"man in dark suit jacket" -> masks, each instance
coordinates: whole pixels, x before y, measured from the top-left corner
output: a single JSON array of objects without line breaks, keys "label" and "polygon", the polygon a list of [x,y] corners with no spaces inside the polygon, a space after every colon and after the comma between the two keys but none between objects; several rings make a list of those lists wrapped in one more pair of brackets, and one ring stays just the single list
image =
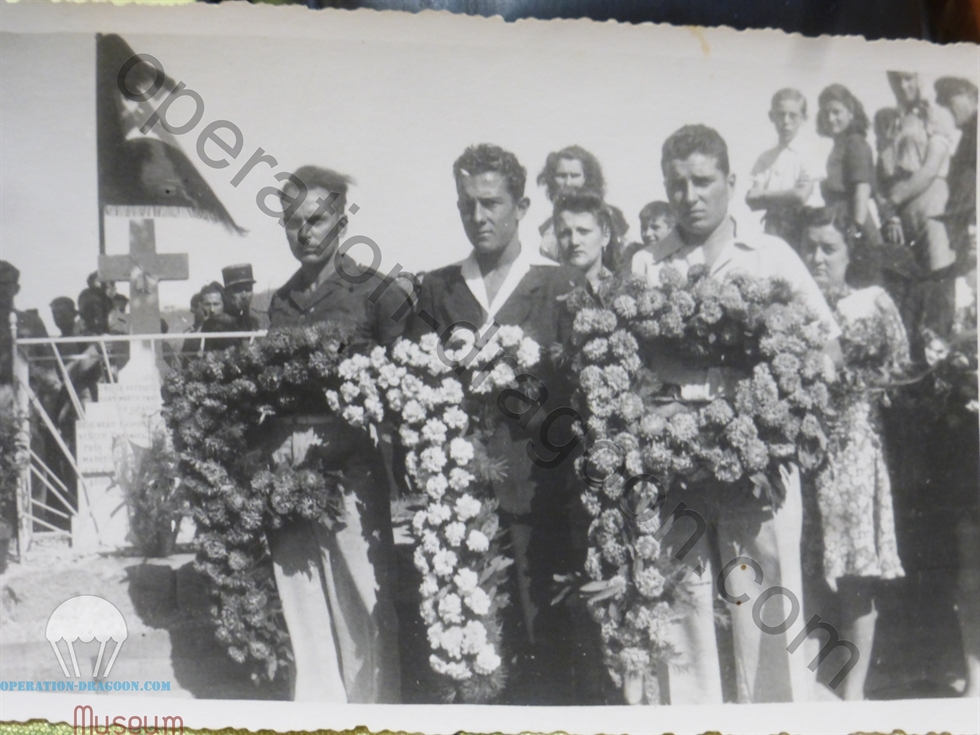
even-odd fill
[{"label": "man in dark suit jacket", "polygon": [[[516,325],[541,345],[544,356],[559,339],[560,296],[576,286],[578,274],[540,256],[536,247],[522,246],[518,233],[519,223],[526,213],[530,201],[524,195],[526,172],[513,154],[490,144],[469,147],[454,165],[460,216],[473,250],[464,261],[427,273],[406,335],[414,339],[431,332],[441,333],[460,322],[488,337],[495,325]],[[568,703],[567,663],[562,657],[570,648],[555,636],[569,629],[559,624],[563,611],[550,606],[553,575],[568,565],[567,499],[572,461],[541,446],[541,422],[553,409],[567,405],[568,391],[546,358],[534,372],[537,386],[543,385],[548,394],[537,392],[538,400],[546,399],[525,428],[505,416],[488,444],[490,456],[506,461],[507,479],[494,487],[502,522],[510,531],[519,604],[505,623],[505,645],[525,658],[512,669],[513,677],[505,696],[517,702],[544,704]],[[571,440],[566,420],[563,426],[551,428],[547,437],[552,446]],[[516,400],[510,411],[519,415],[533,407]],[[538,388],[522,383],[521,389],[529,396]],[[531,461],[529,449],[539,460]]]}]

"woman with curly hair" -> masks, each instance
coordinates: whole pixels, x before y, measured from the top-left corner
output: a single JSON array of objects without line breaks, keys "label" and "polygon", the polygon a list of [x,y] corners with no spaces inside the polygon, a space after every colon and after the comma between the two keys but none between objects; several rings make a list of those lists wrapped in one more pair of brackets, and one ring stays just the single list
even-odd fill
[{"label": "woman with curly hair", "polygon": [[[595,155],[578,145],[573,145],[551,153],[547,157],[544,167],[537,177],[537,185],[545,187],[547,199],[554,202],[558,196],[578,191],[591,192],[602,198],[605,193],[605,181],[600,163]],[[603,264],[614,272],[628,271],[633,253],[639,247],[630,247],[628,235],[629,226],[621,210],[611,205],[606,205],[612,227],[612,240],[603,257]],[[542,238],[540,249],[541,254],[560,263],[564,257],[557,239],[554,220],[550,217],[538,227]]]},{"label": "woman with curly hair", "polygon": [[826,464],[815,479],[817,514],[808,516],[807,527],[820,526],[820,533],[807,534],[813,541],[811,560],[838,598],[841,610],[841,641],[849,641],[857,648],[844,666],[843,699],[863,700],[876,623],[875,594],[879,581],[905,576],[897,549],[890,477],[883,444],[879,411],[880,385],[903,373],[909,362],[909,343],[897,307],[882,287],[852,288],[847,280],[854,237],[849,220],[838,211],[824,209],[810,212],[804,229],[803,258],[832,308],[843,333],[841,343],[844,359],[839,418],[830,437]]}]

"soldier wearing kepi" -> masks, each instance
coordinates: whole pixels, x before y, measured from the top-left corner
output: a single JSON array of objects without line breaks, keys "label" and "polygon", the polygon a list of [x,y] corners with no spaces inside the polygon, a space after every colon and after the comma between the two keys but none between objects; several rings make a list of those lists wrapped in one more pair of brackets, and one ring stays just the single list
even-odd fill
[{"label": "soldier wearing kepi", "polygon": [[[231,332],[250,332],[259,329],[258,319],[250,313],[254,281],[251,264],[246,263],[228,266],[222,269],[224,286],[221,296],[223,311],[212,315],[204,321],[201,329],[202,333]],[[249,342],[246,338],[213,338],[205,341],[205,350],[210,351],[222,350]]]},{"label": "soldier wearing kepi", "polygon": [[225,289],[225,313],[232,317],[235,323],[235,331],[253,331],[259,328],[258,319],[250,313],[253,291],[254,281],[251,264],[246,263],[227,266],[221,270]]}]

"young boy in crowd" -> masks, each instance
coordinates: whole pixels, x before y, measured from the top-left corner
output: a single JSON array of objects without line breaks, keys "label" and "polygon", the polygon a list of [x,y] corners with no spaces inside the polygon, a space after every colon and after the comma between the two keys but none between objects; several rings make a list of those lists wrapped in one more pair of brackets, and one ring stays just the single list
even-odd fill
[{"label": "young boy in crowd", "polygon": [[[638,256],[641,261],[657,262],[661,255],[658,249],[658,245],[673,228],[676,222],[676,218],[668,203],[664,201],[654,201],[648,203],[640,210],[639,217],[641,226],[640,231],[642,241],[630,255],[630,262],[635,263]],[[637,268],[642,266],[633,265],[632,270],[637,273]]]},{"label": "young boy in crowd", "polygon": [[746,197],[747,204],[753,211],[762,211],[765,232],[781,238],[798,250],[801,239],[801,214],[805,205],[815,206],[820,202],[809,202],[818,189],[815,185],[822,175],[820,166],[815,163],[811,154],[798,136],[807,119],[807,106],[805,97],[796,89],[784,88],[773,95],[769,117],[776,130],[779,144],[760,155],[751,172],[751,187]]}]

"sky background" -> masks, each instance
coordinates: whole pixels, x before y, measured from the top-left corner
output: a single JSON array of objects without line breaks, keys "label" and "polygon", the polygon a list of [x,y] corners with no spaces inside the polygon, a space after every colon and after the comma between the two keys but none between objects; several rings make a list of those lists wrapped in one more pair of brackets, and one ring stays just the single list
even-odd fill
[{"label": "sky background", "polygon": [[[427,270],[462,259],[470,251],[456,211],[452,163],[468,144],[491,141],[515,152],[528,171],[529,212],[521,228],[524,242],[537,249],[537,227],[551,212],[543,190],[534,183],[548,152],[575,143],[595,152],[603,165],[609,202],[621,208],[636,233],[641,205],[664,196],[659,157],[663,139],[686,122],[715,126],[727,140],[737,183],[735,214],[743,228],[758,227],[758,217],[743,206],[751,167],[760,153],[776,143],[767,114],[772,93],[785,85],[799,88],[810,102],[810,118],[802,134],[828,151],[830,141],[815,138],[816,95],[830,82],[843,82],[861,99],[869,113],[894,103],[882,66],[822,50],[818,41],[788,38],[765,52],[734,54],[685,29],[664,29],[673,45],[637,41],[591,46],[578,27],[560,44],[512,25],[515,41],[502,47],[442,35],[437,44],[395,34],[290,37],[122,34],[133,50],[155,55],[169,76],[199,93],[206,104],[201,123],[179,139],[186,153],[237,222],[249,231],[244,237],[227,233],[220,225],[193,219],[160,218],[155,225],[158,251],[189,253],[191,280],[161,284],[162,307],[186,307],[191,295],[231,263],[252,262],[258,291],[279,286],[296,270],[281,227],[255,205],[260,188],[277,185],[272,174],[313,163],[334,168],[357,179],[347,199],[360,207],[346,234],[372,237],[383,252],[382,269]],[[76,297],[97,265],[98,237],[95,126],[95,36],[89,33],[4,35],[0,45],[2,132],[0,139],[0,251],[22,271],[19,309],[37,308],[51,328],[49,302],[58,295]],[[206,124],[221,117],[237,124],[244,136],[243,152],[227,169],[204,167],[195,153],[197,136]],[[924,87],[931,93],[933,80],[943,73],[977,78],[975,59],[960,53],[953,63],[924,71]],[[261,164],[236,188],[229,182],[258,146],[279,160],[275,171]],[[107,252],[127,251],[128,220],[107,218]],[[181,122],[189,106],[173,106],[171,119]],[[351,253],[370,258],[366,246]]]}]

